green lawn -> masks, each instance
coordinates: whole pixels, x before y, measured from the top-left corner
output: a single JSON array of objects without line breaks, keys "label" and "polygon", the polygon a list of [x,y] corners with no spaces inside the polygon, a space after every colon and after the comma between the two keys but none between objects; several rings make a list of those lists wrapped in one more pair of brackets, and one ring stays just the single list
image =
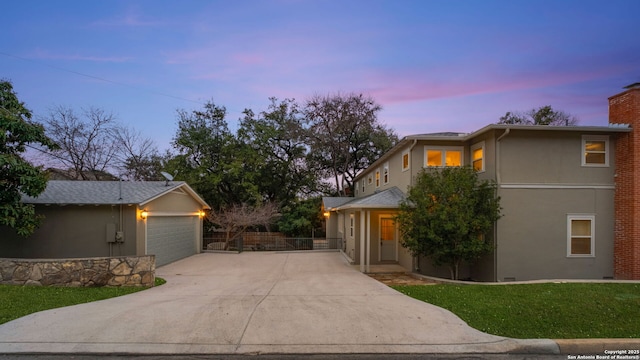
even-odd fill
[{"label": "green lawn", "polygon": [[[147,289],[143,287],[85,287],[81,288],[75,287],[47,287],[4,285],[0,285],[0,324],[10,321],[35,312],[72,305],[96,301],[129,294]],[[165,279],[156,278],[156,286],[166,283]]]},{"label": "green lawn", "polygon": [[457,315],[471,326],[486,333],[515,338],[640,338],[640,284],[598,283],[547,283],[543,284],[499,285],[437,285],[393,286],[393,288],[411,297],[448,309]]}]

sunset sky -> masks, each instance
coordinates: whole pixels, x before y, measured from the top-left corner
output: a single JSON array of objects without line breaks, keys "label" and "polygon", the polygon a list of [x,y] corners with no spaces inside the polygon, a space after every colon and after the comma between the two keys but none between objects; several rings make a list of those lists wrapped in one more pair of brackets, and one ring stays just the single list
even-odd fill
[{"label": "sunset sky", "polygon": [[120,122],[131,125],[156,140],[160,148],[168,148],[176,129],[176,109],[195,110],[209,99],[227,108],[230,127],[235,130],[243,109],[266,110],[269,97],[294,98],[301,102],[315,94],[362,93],[375,99],[383,108],[378,118],[401,135],[446,131],[471,132],[496,121],[508,111],[524,111],[546,105],[576,115],[581,125],[607,125],[607,98],[621,91],[624,86],[640,81],[640,0],[469,1],[285,0],[170,1],[166,0],[54,1],[21,0],[4,3],[0,12],[3,28],[0,40],[0,79],[11,80],[20,99],[39,117],[45,116],[50,108],[61,105],[78,109],[94,106],[114,113]]}]

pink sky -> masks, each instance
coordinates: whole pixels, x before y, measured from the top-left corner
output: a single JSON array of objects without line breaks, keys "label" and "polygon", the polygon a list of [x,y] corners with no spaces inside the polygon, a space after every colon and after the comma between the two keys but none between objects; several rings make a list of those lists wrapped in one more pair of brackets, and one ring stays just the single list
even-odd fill
[{"label": "pink sky", "polygon": [[607,125],[607,98],[631,83],[640,81],[640,43],[636,26],[640,3],[634,0],[598,1],[394,1],[388,0],[316,1],[192,1],[170,2],[113,0],[108,2],[78,1],[50,2],[27,0],[5,4],[0,19],[8,30],[0,42],[0,77],[11,80],[21,100],[38,116],[44,116],[51,107],[62,105],[77,108],[95,106],[113,112],[121,122],[131,124],[166,148],[175,134],[176,109],[197,109],[208,99],[227,107],[229,125],[234,129],[243,109],[266,110],[269,97],[294,98],[300,102],[315,94],[356,92],[372,96],[383,108],[379,118],[402,135],[446,131],[471,132],[496,121],[508,111],[524,111],[546,105],[576,115],[582,125]]}]

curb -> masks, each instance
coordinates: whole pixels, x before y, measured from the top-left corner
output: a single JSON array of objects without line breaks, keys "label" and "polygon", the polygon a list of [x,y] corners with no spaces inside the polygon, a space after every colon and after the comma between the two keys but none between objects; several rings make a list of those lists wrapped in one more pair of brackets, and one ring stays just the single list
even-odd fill
[{"label": "curb", "polygon": [[557,343],[561,354],[573,354],[580,355],[584,354],[605,355],[624,355],[635,356],[629,359],[640,359],[640,338],[622,338],[618,339],[553,339]]}]

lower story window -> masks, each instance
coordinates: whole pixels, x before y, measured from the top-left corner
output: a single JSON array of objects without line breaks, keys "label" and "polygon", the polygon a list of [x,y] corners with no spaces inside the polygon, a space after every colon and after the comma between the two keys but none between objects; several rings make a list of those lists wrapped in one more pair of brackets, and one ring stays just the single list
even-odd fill
[{"label": "lower story window", "polygon": [[591,257],[595,255],[595,215],[568,215],[567,231],[568,237],[567,252],[567,256],[574,257]]}]

